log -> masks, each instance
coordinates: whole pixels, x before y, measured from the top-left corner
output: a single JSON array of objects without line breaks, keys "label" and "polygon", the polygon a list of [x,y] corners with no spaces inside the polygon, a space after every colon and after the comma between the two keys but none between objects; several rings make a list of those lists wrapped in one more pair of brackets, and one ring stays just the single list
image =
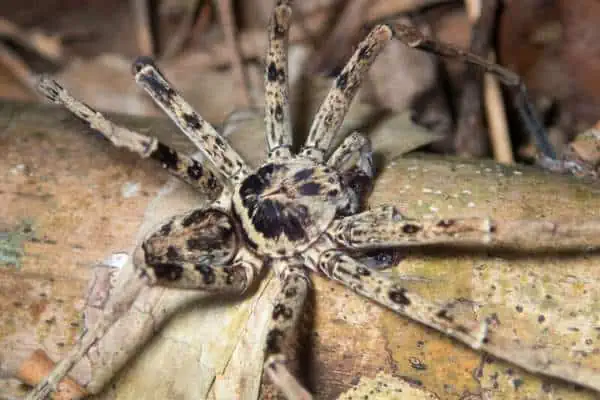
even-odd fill
[{"label": "log", "polygon": [[[131,253],[142,232],[167,213],[202,203],[202,197],[175,183],[157,165],[109,145],[63,111],[49,106],[2,103],[0,110],[0,145],[5,155],[0,160],[0,219],[3,231],[16,234],[17,262],[0,266],[0,377],[15,375],[21,362],[40,347],[56,362],[68,352],[88,322],[80,319],[85,309],[91,319],[88,285],[102,264],[114,264],[114,255]],[[313,276],[314,292],[298,355],[302,379],[316,398],[330,399],[373,382],[374,388],[408,383],[427,394],[423,398],[457,399],[475,395],[503,398],[593,398],[594,393],[559,380],[528,373],[512,364],[476,352],[421,325],[398,316],[321,277]],[[388,274],[429,300],[454,305],[456,311],[480,321],[493,315],[495,332],[514,339],[515,345],[545,354],[557,365],[571,366],[571,375],[598,381],[600,362],[597,333],[599,257],[595,252],[556,254],[518,253],[423,248],[404,252]],[[258,398],[259,389],[268,394],[273,389],[261,382],[260,359],[265,312],[275,287],[267,274],[264,284],[242,301],[198,299],[159,325],[147,344],[128,357],[124,367],[110,371],[109,347],[95,346],[95,354],[78,364],[71,375],[83,388],[104,398],[116,396],[120,398]],[[502,166],[494,163],[412,155],[400,158],[388,157],[370,199],[370,205],[394,204],[410,217],[493,217],[499,219],[562,219],[599,217],[598,186],[522,166]],[[116,121],[142,132],[149,132],[181,150],[194,151],[166,120],[116,116]],[[261,126],[246,122],[231,137],[232,143],[255,163],[264,151]],[[159,292],[158,310],[179,309]],[[127,347],[134,337],[124,336],[118,344]],[[95,360],[109,361],[103,368],[89,363]]]}]

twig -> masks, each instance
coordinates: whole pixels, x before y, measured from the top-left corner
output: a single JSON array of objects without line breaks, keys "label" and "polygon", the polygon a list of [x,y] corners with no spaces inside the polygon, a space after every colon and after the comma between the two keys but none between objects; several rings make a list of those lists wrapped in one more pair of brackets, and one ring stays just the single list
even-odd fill
[{"label": "twig", "polygon": [[7,45],[4,44],[4,40],[12,41],[15,44],[35,53],[42,58],[55,64],[63,61],[63,49],[60,39],[38,33],[27,33],[22,30],[16,25],[4,18],[0,18],[0,63],[10,70],[20,83],[32,93],[37,96],[39,95],[35,88],[37,80],[36,75],[29,66],[17,52]]},{"label": "twig", "polygon": [[484,74],[484,94],[485,106],[493,154],[496,161],[506,164],[513,164],[514,160],[511,141],[507,122],[505,109],[499,84],[496,78],[489,74]]},{"label": "twig", "polygon": [[[500,88],[496,78],[489,74],[485,74],[483,82],[483,97],[487,120],[490,139],[495,160],[501,163],[508,164],[514,163],[511,143],[505,109]],[[468,18],[471,24],[475,24],[480,17],[482,12],[482,0],[465,0],[465,6]],[[488,52],[491,62],[495,62],[495,52],[490,48]]]},{"label": "twig", "polygon": [[154,40],[152,32],[150,13],[150,4],[149,0],[131,0],[130,2],[132,9],[134,22],[136,29],[138,48],[141,55],[150,56],[154,56]]},{"label": "twig", "polygon": [[248,108],[252,105],[252,102],[248,88],[248,82],[245,75],[239,50],[236,40],[235,28],[235,24],[233,16],[233,12],[231,6],[231,0],[218,0],[218,9],[219,15],[225,36],[225,43],[228,50],[231,63],[233,77],[241,91],[241,94],[238,105],[241,107]]},{"label": "twig", "polygon": [[337,67],[344,64],[346,60],[352,54],[353,46],[355,45],[357,36],[361,31],[360,29],[364,22],[365,12],[370,1],[364,0],[355,0],[347,4],[339,17],[335,26],[329,34],[325,42],[320,45],[318,51],[314,54],[309,66],[309,73],[317,73],[329,69],[326,67]]},{"label": "twig", "polygon": [[[467,65],[463,82],[463,93],[460,100],[457,127],[454,143],[457,153],[461,155],[480,157],[486,155],[488,148],[488,139],[483,119],[482,76],[481,70],[472,65]],[[485,7],[481,9],[479,17],[472,21],[470,52],[476,55],[485,56],[489,53],[491,45],[491,35],[497,7],[497,0],[490,0],[485,2]],[[468,7],[475,14],[476,4],[467,1]]]},{"label": "twig", "polygon": [[63,61],[64,51],[61,41],[58,37],[46,35],[36,32],[27,33],[22,30],[15,24],[3,18],[0,18],[0,39],[8,39],[13,41],[18,45],[32,51],[48,61],[58,64]]},{"label": "twig", "polygon": [[[44,351],[38,349],[33,352],[20,366],[16,377],[26,384],[34,386],[53,370],[55,366],[54,362],[50,359]],[[53,398],[55,400],[62,400],[79,399],[88,395],[87,391],[84,389],[73,380],[67,377],[60,382]]]},{"label": "twig", "polygon": [[37,79],[35,74],[17,53],[13,50],[0,42],[0,63],[9,69],[21,84],[25,87],[33,94],[38,97],[40,97],[36,89],[36,85]]},{"label": "twig", "polygon": [[473,24],[481,17],[483,5],[481,0],[465,0],[465,8],[468,19],[471,24]]},{"label": "twig", "polygon": [[205,0],[194,0],[184,14],[172,38],[166,46],[162,56],[167,59],[173,57],[179,53],[190,38],[194,26],[201,21],[207,21],[210,17],[211,9],[210,4]]}]

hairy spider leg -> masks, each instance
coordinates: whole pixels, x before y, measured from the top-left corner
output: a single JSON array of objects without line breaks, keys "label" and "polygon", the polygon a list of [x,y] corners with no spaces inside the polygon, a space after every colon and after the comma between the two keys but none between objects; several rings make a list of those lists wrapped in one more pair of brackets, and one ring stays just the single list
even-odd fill
[{"label": "hairy spider leg", "polygon": [[292,266],[289,260],[276,260],[274,267],[280,278],[281,289],[274,299],[274,306],[268,327],[265,348],[266,357],[264,367],[270,379],[288,399],[308,400],[311,396],[288,370],[286,366],[287,358],[285,354],[290,348],[290,338],[298,324],[309,289],[310,282],[305,269],[302,265]]},{"label": "hairy spider leg", "polygon": [[564,361],[557,362],[542,348],[526,347],[513,339],[498,335],[493,331],[494,319],[490,317],[478,322],[467,316],[453,310],[452,305],[446,306],[437,305],[401,286],[388,276],[365,266],[340,250],[333,249],[322,253],[319,262],[319,268],[330,278],[348,287],[355,292],[401,315],[424,324],[460,341],[475,350],[483,351],[501,359],[508,361],[534,373],[540,373],[578,383],[596,390],[600,390],[600,384],[589,377],[596,372],[590,369],[582,373],[581,367],[575,363],[566,366]]},{"label": "hairy spider leg", "polygon": [[477,66],[494,75],[509,89],[517,110],[527,130],[533,137],[542,155],[550,159],[556,159],[556,154],[550,142],[546,131],[529,98],[527,89],[520,76],[512,71],[477,55],[449,44],[437,41],[422,34],[417,28],[403,24],[397,23],[392,26],[395,37],[405,45],[449,59],[458,59]]},{"label": "hairy spider leg", "polygon": [[300,154],[317,162],[323,162],[332,142],[340,127],[352,101],[367,71],[383,48],[392,37],[392,30],[386,25],[377,25],[360,44],[355,52],[336,79],[316,115],[309,131],[308,137]]},{"label": "hairy spider leg", "polygon": [[63,106],[76,116],[85,122],[93,129],[100,133],[115,146],[125,148],[137,154],[143,158],[151,158],[158,161],[169,173],[201,191],[211,199],[216,198],[222,190],[223,186],[212,171],[207,166],[195,159],[180,153],[159,141],[153,137],[144,135],[113,123],[107,119],[99,112],[73,97],[70,93],[55,81],[46,77],[41,77],[37,86],[37,90],[52,102]]},{"label": "hairy spider leg", "polygon": [[341,283],[357,293],[401,314],[454,337],[473,348],[479,348],[486,337],[482,335],[482,330],[487,331],[480,323],[476,323],[469,319],[451,316],[449,308],[436,305],[401,286],[388,276],[371,269],[360,263],[344,252],[336,249],[332,249],[322,253],[318,262],[318,268],[329,278]]},{"label": "hairy spider leg", "polygon": [[152,61],[145,57],[141,57],[134,64],[135,77],[136,81],[154,100],[186,135],[203,153],[226,179],[234,185],[244,179],[249,173],[249,167],[243,159],[215,129],[197,113],[167,81],[154,65]]},{"label": "hairy spider leg", "polygon": [[332,236],[337,242],[350,249],[357,250],[365,250],[377,248],[394,248],[423,245],[455,245],[497,247],[523,249],[527,241],[535,238],[535,250],[551,249],[555,252],[563,250],[588,250],[600,248],[600,219],[594,218],[578,222],[535,220],[511,220],[507,221],[476,217],[464,218],[450,218],[426,220],[405,219],[395,207],[383,206],[335,221],[331,229]]},{"label": "hairy spider leg", "polygon": [[282,160],[291,158],[292,134],[289,99],[288,66],[287,56],[288,36],[292,10],[288,1],[278,1],[274,9],[271,19],[268,32],[269,45],[265,62],[265,123],[266,137],[269,154],[267,160]]}]

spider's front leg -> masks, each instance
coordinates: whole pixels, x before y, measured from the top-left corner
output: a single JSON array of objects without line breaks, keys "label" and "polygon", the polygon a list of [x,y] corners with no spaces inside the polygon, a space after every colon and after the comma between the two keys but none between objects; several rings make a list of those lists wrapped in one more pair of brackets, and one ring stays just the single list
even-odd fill
[{"label": "spider's front leg", "polygon": [[301,155],[319,162],[323,160],[330,147],[332,142],[340,127],[352,101],[367,71],[386,44],[392,37],[392,30],[387,25],[377,25],[358,46],[356,51],[338,76],[318,111],[315,117]]},{"label": "spider's front leg", "polygon": [[300,319],[309,287],[309,279],[302,266],[291,266],[283,261],[275,261],[280,264],[275,266],[278,271],[281,282],[281,289],[275,298],[273,310],[267,333],[266,344],[266,354],[265,369],[270,379],[288,399],[301,400],[307,400],[313,398],[288,370],[285,364],[287,359],[284,354],[289,346],[290,338]]},{"label": "spider's front leg", "polygon": [[218,132],[194,110],[176,90],[172,87],[150,59],[146,57],[139,57],[133,65],[136,81],[165,112],[182,131],[203,153],[213,164],[223,176],[234,184],[239,182],[249,174],[250,169],[244,160]]},{"label": "spider's front leg", "polygon": [[125,148],[137,154],[143,158],[151,158],[159,162],[171,174],[204,193],[211,199],[217,198],[222,189],[222,185],[213,172],[200,162],[190,157],[180,153],[160,142],[156,138],[144,135],[113,123],[107,119],[99,112],[73,97],[70,93],[54,80],[43,76],[39,82],[37,88],[47,99],[56,104],[62,105],[76,116],[85,122],[93,129],[99,132],[115,146]]},{"label": "spider's front leg", "polygon": [[526,128],[533,137],[546,163],[550,163],[557,158],[545,128],[534,107],[529,97],[527,89],[520,76],[512,71],[482,57],[449,44],[437,41],[424,35],[415,27],[399,23],[395,23],[393,27],[394,36],[408,47],[414,48],[449,59],[458,59],[481,68],[497,77],[509,90],[517,110]]}]

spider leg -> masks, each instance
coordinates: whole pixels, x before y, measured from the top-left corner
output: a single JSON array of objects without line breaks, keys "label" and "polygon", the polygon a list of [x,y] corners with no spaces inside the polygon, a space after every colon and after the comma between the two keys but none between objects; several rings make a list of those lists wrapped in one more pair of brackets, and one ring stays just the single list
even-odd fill
[{"label": "spider leg", "polygon": [[411,292],[382,273],[368,268],[341,251],[333,249],[323,252],[319,259],[319,268],[330,278],[348,287],[357,293],[376,302],[397,313],[426,325],[458,340],[475,350],[480,350],[512,363],[532,372],[569,380],[597,390],[600,386],[592,382],[599,382],[589,378],[598,374],[592,369],[581,370],[581,365],[565,365],[564,361],[559,362],[541,348],[523,346],[511,338],[500,335],[493,328],[493,319],[487,318],[480,322],[473,320],[453,311],[452,306],[442,306],[431,302],[415,293]]},{"label": "spider leg", "polygon": [[222,185],[213,173],[198,161],[186,155],[180,153],[160,142],[156,138],[144,135],[113,123],[97,111],[75,98],[65,89],[55,81],[42,76],[38,84],[38,90],[49,100],[66,108],[76,116],[87,123],[91,128],[99,132],[114,145],[118,147],[123,147],[137,154],[143,158],[151,158],[158,161],[171,174],[205,193],[212,199],[216,197],[222,189]]},{"label": "spider leg", "polygon": [[372,188],[374,174],[373,155],[370,140],[365,136],[355,131],[345,139],[335,150],[327,161],[327,165],[339,171],[345,183],[345,186],[350,188],[350,196],[351,200],[347,210],[344,210],[344,214],[349,215],[355,214],[361,208]]},{"label": "spider leg", "polygon": [[350,249],[360,250],[421,245],[448,245],[491,246],[531,250],[549,249],[553,251],[596,248],[600,247],[600,219],[591,219],[573,222],[568,221],[558,222],[539,220],[495,220],[487,218],[453,218],[426,220],[416,220],[403,217],[394,207],[384,206],[336,221],[331,229],[332,236],[337,242]]},{"label": "spider leg", "polygon": [[249,174],[249,168],[244,160],[210,124],[197,114],[194,110],[166,80],[154,65],[150,59],[141,56],[134,64],[135,78],[137,83],[147,91],[153,99],[169,116],[175,123],[215,166],[226,179],[234,184],[239,182]]},{"label": "spider leg", "polygon": [[287,159],[291,157],[290,149],[292,144],[291,122],[289,100],[287,49],[288,34],[291,18],[291,8],[288,1],[278,1],[273,13],[268,31],[269,47],[266,55],[265,82],[265,120],[266,136],[269,153],[268,160],[276,160]]},{"label": "spider leg", "polygon": [[359,44],[357,49],[336,79],[315,117],[301,155],[319,162],[323,161],[325,154],[329,149],[332,141],[343,121],[351,102],[359,87],[364,77],[366,72],[392,35],[391,29],[385,25],[379,25],[372,29],[366,38]]},{"label": "spider leg", "polygon": [[460,59],[483,68],[487,72],[492,73],[508,88],[513,99],[517,110],[526,128],[533,137],[542,155],[550,159],[556,159],[556,155],[543,124],[536,112],[528,95],[527,89],[519,75],[497,64],[490,62],[484,58],[470,52],[445,43],[439,42],[425,36],[415,27],[397,23],[392,26],[394,36],[407,46],[435,54],[447,58]]},{"label": "spider leg", "polygon": [[266,353],[265,369],[270,379],[288,399],[311,399],[312,397],[288,370],[285,364],[287,359],[284,353],[289,344],[290,335],[296,327],[300,317],[309,287],[309,279],[304,269],[300,266],[291,267],[282,263],[278,265],[282,269],[279,273],[281,282],[281,289],[275,298],[272,317],[269,323],[265,349]]}]

